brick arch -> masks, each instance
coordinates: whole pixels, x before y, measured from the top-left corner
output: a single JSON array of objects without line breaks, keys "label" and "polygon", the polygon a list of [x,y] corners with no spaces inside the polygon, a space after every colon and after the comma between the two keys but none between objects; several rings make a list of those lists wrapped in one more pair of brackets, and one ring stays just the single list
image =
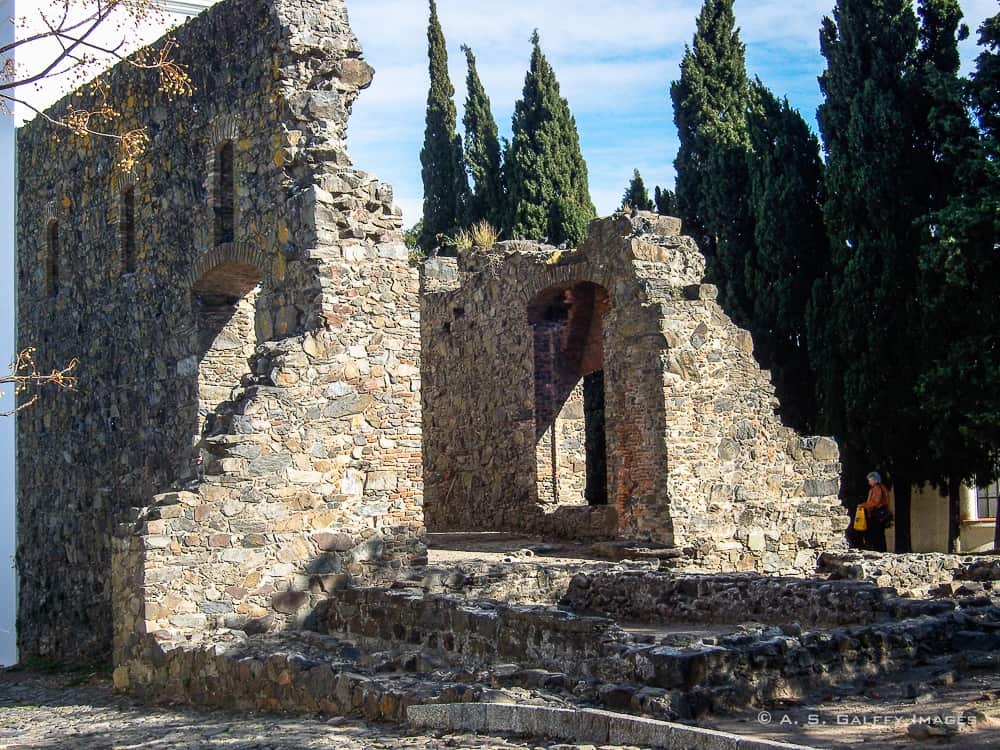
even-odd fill
[{"label": "brick arch", "polygon": [[265,284],[269,282],[273,275],[273,259],[254,244],[242,241],[232,243],[225,243],[214,247],[199,256],[195,261],[187,276],[186,283],[187,288],[193,288],[200,279],[213,269],[224,264],[243,264],[253,266],[260,275],[261,282]]},{"label": "brick arch", "polygon": [[559,311],[563,318],[558,324],[561,330],[559,345],[560,357],[574,373],[583,376],[602,369],[604,360],[603,345],[604,321],[611,307],[610,293],[605,286],[589,281],[573,281],[553,284],[540,292],[527,304],[528,319],[533,328],[549,325],[545,320],[552,311]]},{"label": "brick arch", "polygon": [[112,190],[117,193],[137,185],[138,181],[136,173],[132,170],[124,171],[116,169],[112,175],[111,184]]},{"label": "brick arch", "polygon": [[591,268],[589,264],[584,266],[582,271],[580,263],[571,265],[546,267],[542,272],[533,275],[529,283],[524,284],[518,291],[523,301],[527,307],[540,295],[549,288],[561,286],[569,286],[580,283],[590,283],[604,288],[608,292],[612,307],[618,307],[617,302],[614,297],[614,276],[601,268]]},{"label": "brick arch", "polygon": [[630,309],[625,314],[631,318],[633,330],[641,320],[645,324],[644,332],[636,335],[645,338],[648,345],[654,345],[658,348],[666,348],[667,344],[663,337],[660,323],[662,315],[660,305],[646,303],[645,297],[637,296],[621,297],[620,284],[624,274],[621,270],[586,262],[546,267],[531,275],[516,292],[525,310],[525,319],[528,319],[533,302],[549,289],[587,283],[602,287],[607,293],[610,305],[608,312],[609,324],[613,325],[613,318],[619,310]]}]

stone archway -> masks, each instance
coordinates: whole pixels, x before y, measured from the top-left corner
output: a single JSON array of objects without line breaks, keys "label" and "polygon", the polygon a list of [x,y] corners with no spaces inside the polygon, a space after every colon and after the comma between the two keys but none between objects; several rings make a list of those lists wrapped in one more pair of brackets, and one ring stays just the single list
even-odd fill
[{"label": "stone archway", "polygon": [[547,287],[528,304],[528,320],[532,330],[534,358],[535,454],[537,497],[543,508],[607,505],[608,498],[607,450],[604,385],[604,320],[611,307],[609,294],[604,287],[589,281],[577,281]]},{"label": "stone archway", "polygon": [[193,350],[197,365],[197,387],[198,409],[196,440],[228,428],[233,404],[252,375],[252,360],[258,343],[257,304],[264,276],[256,265],[230,255],[203,271],[191,283],[191,299],[193,319]]}]

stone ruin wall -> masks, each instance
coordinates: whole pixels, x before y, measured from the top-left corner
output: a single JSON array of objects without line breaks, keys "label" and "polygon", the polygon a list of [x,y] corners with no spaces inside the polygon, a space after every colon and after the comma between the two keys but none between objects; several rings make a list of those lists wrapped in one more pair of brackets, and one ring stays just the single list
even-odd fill
[{"label": "stone ruin wall", "polygon": [[[421,326],[425,488],[425,516],[430,530],[514,530],[570,536],[619,537],[685,549],[698,569],[811,573],[819,551],[842,546],[838,451],[832,439],[801,436],[780,423],[773,387],[754,359],[751,335],[735,326],[717,304],[715,287],[703,285],[704,258],[676,220],[641,213],[633,220],[621,215],[593,223],[588,240],[575,252],[518,241],[467,251],[456,260],[435,258],[424,264]],[[607,308],[582,345],[580,373],[593,368],[585,360],[602,348],[608,505],[588,506],[547,502],[541,494],[551,465],[571,483],[580,483],[579,453],[569,450],[541,469],[537,465],[547,450],[537,451],[538,326],[530,323],[539,306],[568,288],[573,295],[589,288],[608,295]],[[562,331],[563,346],[575,333]],[[571,417],[580,415],[570,397]]]},{"label": "stone ruin wall", "polygon": [[[80,358],[78,391],[51,395],[18,417],[18,498],[19,646],[22,657],[39,655],[71,660],[105,660],[112,650],[112,612],[117,613],[118,659],[141,658],[146,635],[251,621],[272,628],[299,621],[324,589],[354,579],[377,584],[424,555],[422,544],[417,276],[408,263],[390,188],[352,167],[344,145],[349,107],[372,74],[350,29],[343,0],[226,0],[176,30],[178,61],[188,66],[196,93],[170,102],[156,92],[153,78],[118,66],[109,75],[113,100],[126,103],[123,127],[147,126],[152,141],[134,177],[116,174],[108,142],[67,138],[54,142],[51,129],[35,121],[18,133],[18,344],[37,347],[42,370]],[[219,235],[220,151],[232,148],[232,236]],[[126,258],[123,194],[134,190],[134,256]],[[112,532],[122,522],[113,560]]]},{"label": "stone ruin wall", "polygon": [[[79,391],[50,397],[19,417],[19,576],[19,644],[22,654],[94,661],[108,656],[114,634],[118,685],[133,688],[148,678],[157,643],[220,627],[266,630],[308,625],[316,604],[347,583],[381,584],[423,558],[423,481],[428,480],[427,511],[435,528],[510,529],[594,538],[624,537],[684,548],[699,568],[807,572],[818,549],[838,546],[837,451],[831,440],[800,437],[777,423],[771,386],[753,361],[749,336],[731,325],[701,281],[705,260],[672,220],[649,215],[600,221],[577,252],[517,242],[425,264],[423,297],[400,236],[390,188],[352,167],[344,146],[350,105],[372,75],[349,28],[343,0],[226,0],[177,30],[180,60],[192,73],[195,95],[169,102],[146,76],[120,67],[110,72],[111,95],[127,105],[123,127],[147,126],[151,144],[135,175],[116,174],[108,142],[52,138],[50,130],[34,122],[19,132],[19,344],[38,346],[41,369],[81,359]],[[595,486],[608,503],[591,506]]]}]

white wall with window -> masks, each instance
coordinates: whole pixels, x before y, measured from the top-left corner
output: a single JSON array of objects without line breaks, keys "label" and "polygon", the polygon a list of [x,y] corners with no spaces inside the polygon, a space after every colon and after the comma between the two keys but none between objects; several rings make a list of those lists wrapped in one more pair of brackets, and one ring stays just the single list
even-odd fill
[{"label": "white wall with window", "polygon": [[[995,518],[1000,488],[996,482],[985,487],[976,488],[963,485],[960,489],[960,523],[959,552],[992,552]],[[940,489],[929,485],[914,487],[911,502],[911,532],[912,548],[914,552],[946,552],[948,543],[948,498]],[[890,549],[893,535],[890,531]]]}]

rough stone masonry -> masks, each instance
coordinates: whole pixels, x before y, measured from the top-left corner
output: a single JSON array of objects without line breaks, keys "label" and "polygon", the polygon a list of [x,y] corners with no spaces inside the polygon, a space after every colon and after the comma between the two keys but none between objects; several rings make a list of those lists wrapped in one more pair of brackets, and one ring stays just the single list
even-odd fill
[{"label": "rough stone masonry", "polygon": [[679,220],[642,212],[595,221],[585,242],[574,251],[517,241],[466,251],[457,260],[438,258],[423,265],[421,321],[425,516],[430,530],[503,528],[546,534],[633,539],[686,550],[694,565],[706,571],[753,570],[770,573],[811,573],[819,551],[836,545],[840,530],[838,447],[830,438],[803,437],[780,423],[773,386],[755,361],[750,333],[735,326],[716,302],[717,289],[702,283],[705,262],[694,241],[681,235]]},{"label": "rough stone masonry", "polygon": [[[425,264],[422,279],[408,261],[390,188],[353,167],[344,147],[350,106],[373,76],[349,27],[344,0],[225,0],[176,30],[177,56],[193,75],[194,96],[171,100],[143,73],[121,65],[108,72],[111,95],[124,111],[123,127],[147,127],[151,145],[134,175],[115,172],[111,143],[96,139],[56,138],[40,120],[23,127],[18,137],[18,342],[37,347],[43,369],[78,357],[82,362],[77,393],[53,396],[21,414],[18,423],[19,646],[22,655],[99,661],[113,654],[123,686],[148,680],[158,641],[179,643],[217,627],[251,633],[309,627],[316,606],[346,586],[384,586],[425,559],[424,522],[434,528],[525,529],[563,536],[644,541],[686,549],[691,564],[710,570],[809,571],[819,550],[838,547],[837,446],[829,439],[803,437],[780,425],[771,383],[752,358],[752,340],[726,317],[703,281],[704,259],[674,219],[647,214],[597,221],[581,249],[562,251],[529,243],[504,244]],[[89,103],[85,88],[56,106]]]},{"label": "rough stone masonry", "polygon": [[[37,346],[43,368],[78,357],[82,362],[77,393],[48,399],[19,415],[18,543],[20,654],[103,660],[111,653],[113,618],[125,643],[160,628],[197,628],[256,619],[278,626],[324,589],[352,578],[377,583],[423,556],[420,442],[418,278],[408,263],[390,187],[353,168],[344,148],[347,115],[358,92],[372,81],[340,0],[231,0],[213,7],[176,31],[178,61],[189,68],[195,95],[171,100],[156,92],[156,80],[124,65],[110,71],[111,96],[125,108],[125,127],[148,127],[151,146],[134,176],[115,173],[111,143],[95,139],[53,139],[51,128],[37,120],[18,132],[19,346]],[[119,544],[134,568],[115,570],[123,589],[112,609],[112,536],[118,523],[136,521]],[[87,103],[86,92],[77,92],[56,106]]]}]

